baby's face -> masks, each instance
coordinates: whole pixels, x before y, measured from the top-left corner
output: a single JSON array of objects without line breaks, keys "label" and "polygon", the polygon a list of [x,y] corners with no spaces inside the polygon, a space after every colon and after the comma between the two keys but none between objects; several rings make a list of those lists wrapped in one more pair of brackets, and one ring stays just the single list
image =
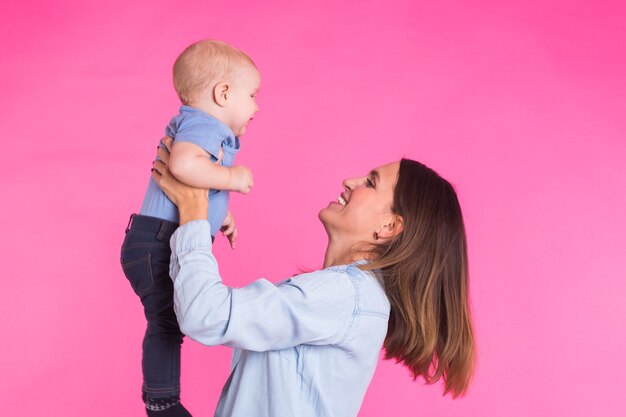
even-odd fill
[{"label": "baby's face", "polygon": [[260,75],[257,69],[250,65],[240,70],[232,85],[232,91],[229,97],[229,102],[227,108],[227,114],[228,124],[236,136],[244,135],[248,125],[259,108],[256,102],[256,95],[260,87]]}]

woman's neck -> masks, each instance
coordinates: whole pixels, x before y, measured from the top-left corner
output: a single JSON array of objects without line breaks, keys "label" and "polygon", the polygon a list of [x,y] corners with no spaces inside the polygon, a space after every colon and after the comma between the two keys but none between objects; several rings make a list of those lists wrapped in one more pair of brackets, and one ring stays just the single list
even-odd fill
[{"label": "woman's neck", "polygon": [[370,258],[368,252],[358,250],[359,245],[354,242],[337,241],[329,237],[329,239],[325,255],[323,268],[327,268],[331,266],[352,264],[357,261]]}]

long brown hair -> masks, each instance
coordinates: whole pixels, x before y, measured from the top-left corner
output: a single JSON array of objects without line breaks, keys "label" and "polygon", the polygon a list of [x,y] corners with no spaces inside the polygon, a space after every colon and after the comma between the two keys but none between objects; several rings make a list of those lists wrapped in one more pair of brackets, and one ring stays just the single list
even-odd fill
[{"label": "long brown hair", "polygon": [[451,184],[425,165],[415,161],[402,159],[395,188],[392,211],[403,218],[403,231],[391,240],[375,247],[376,259],[361,268],[369,270],[378,270],[383,279],[385,290],[391,304],[391,310],[387,335],[384,344],[387,359],[393,358],[407,366],[415,379],[422,377],[430,385],[443,378],[445,386],[444,395],[450,392],[453,398],[464,395],[473,375],[475,360],[475,343],[469,305],[467,246],[463,219],[456,193]]}]

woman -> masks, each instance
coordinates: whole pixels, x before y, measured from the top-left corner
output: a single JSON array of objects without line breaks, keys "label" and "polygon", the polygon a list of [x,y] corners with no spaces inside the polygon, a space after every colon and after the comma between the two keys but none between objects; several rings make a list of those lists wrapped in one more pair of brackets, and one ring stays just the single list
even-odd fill
[{"label": "woman", "polygon": [[235,348],[232,372],[222,392],[215,416],[356,416],[374,371],[381,347],[385,346],[386,358],[394,358],[409,368],[414,378],[422,377],[429,385],[443,378],[444,392],[456,397],[464,394],[472,376],[474,364],[474,339],[469,309],[466,240],[461,212],[455,192],[450,184],[424,165],[408,159],[378,167],[366,176],[346,180],[340,197],[318,213],[329,237],[323,270],[302,274],[275,285],[262,278],[239,290],[222,285],[216,261],[211,252],[210,230],[206,220],[208,207],[207,191],[189,187],[177,181],[167,170],[168,154],[161,149],[153,170],[153,177],[179,209],[181,226],[171,238],[172,254],[171,273],[175,291],[175,309],[182,333],[205,345],[223,344]]}]

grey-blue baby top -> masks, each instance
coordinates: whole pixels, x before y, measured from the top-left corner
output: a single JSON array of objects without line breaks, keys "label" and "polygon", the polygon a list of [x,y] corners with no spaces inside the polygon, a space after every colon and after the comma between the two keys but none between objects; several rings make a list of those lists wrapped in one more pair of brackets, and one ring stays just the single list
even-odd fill
[{"label": "grey-blue baby top", "polygon": [[[223,151],[223,158],[221,164],[229,167],[233,165],[235,154],[240,150],[240,142],[229,127],[210,115],[198,109],[183,105],[178,115],[172,118],[165,131],[166,135],[174,138],[174,142],[189,142],[199,146],[211,155],[211,160],[216,161],[221,147]],[[179,216],[177,208],[167,197],[151,177],[139,214],[163,219],[179,223]],[[209,209],[208,218],[211,228],[211,235],[215,236],[221,227],[228,211],[229,197],[229,191],[221,190],[209,190]]]}]

